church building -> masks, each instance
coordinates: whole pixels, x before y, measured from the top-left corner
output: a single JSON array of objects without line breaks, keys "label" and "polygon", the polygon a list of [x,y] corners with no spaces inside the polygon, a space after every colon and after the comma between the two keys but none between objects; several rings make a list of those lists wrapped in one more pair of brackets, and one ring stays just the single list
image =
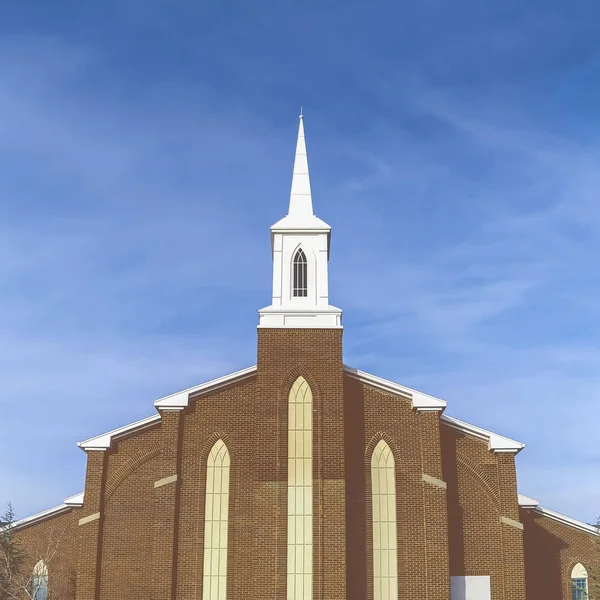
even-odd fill
[{"label": "church building", "polygon": [[[88,457],[83,491],[61,505],[17,522],[17,536],[26,550],[36,600],[379,600],[585,600],[593,588],[598,562],[597,528],[548,509],[517,490],[515,458],[524,444],[448,415],[444,400],[344,364],[342,310],[330,304],[327,279],[332,228],[313,213],[303,121],[300,117],[288,213],[270,228],[274,281],[271,303],[258,311],[256,364],[154,401],[155,415],[78,443]],[[56,548],[49,557],[43,549]]]}]

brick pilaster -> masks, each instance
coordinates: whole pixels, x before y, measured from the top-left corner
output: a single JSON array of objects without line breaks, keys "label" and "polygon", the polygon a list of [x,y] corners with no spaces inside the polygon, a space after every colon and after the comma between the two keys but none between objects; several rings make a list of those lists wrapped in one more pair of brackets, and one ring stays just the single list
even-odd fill
[{"label": "brick pilaster", "polygon": [[154,495],[152,565],[152,591],[150,596],[152,600],[171,600],[175,598],[176,592],[178,511],[179,507],[180,473],[181,441],[183,419],[181,410],[161,412],[161,452],[153,488],[148,492]]},{"label": "brick pilaster", "polygon": [[518,495],[516,478],[515,455],[511,453],[497,453],[499,491],[500,495],[502,544],[504,580],[504,600],[526,600],[526,593],[524,565],[523,528],[520,522],[519,517]]},{"label": "brick pilaster", "polygon": [[450,596],[450,585],[447,500],[446,495],[446,484],[443,480],[439,417],[441,412],[421,412],[418,417],[420,422],[423,481],[426,577],[427,593],[426,600],[447,600]]},{"label": "brick pilaster", "polygon": [[103,500],[105,484],[107,455],[105,451],[94,450],[87,453],[87,462],[84,504],[79,521],[79,549],[77,571],[76,594],[76,600],[98,600],[100,591],[100,583],[102,552],[102,536]]},{"label": "brick pilaster", "polygon": [[298,376],[304,376],[313,391],[313,600],[346,600],[346,528],[345,505],[344,408],[342,348],[342,331],[338,329],[258,329],[258,363],[256,397],[255,489],[253,510],[254,530],[253,596],[255,600],[285,600],[287,580],[287,447],[288,396],[291,386]]}]

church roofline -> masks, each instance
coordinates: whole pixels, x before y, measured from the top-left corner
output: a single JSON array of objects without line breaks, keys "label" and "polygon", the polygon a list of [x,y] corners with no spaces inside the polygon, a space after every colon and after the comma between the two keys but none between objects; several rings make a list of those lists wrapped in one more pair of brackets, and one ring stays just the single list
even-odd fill
[{"label": "church roofline", "polygon": [[596,536],[600,535],[600,531],[597,527],[570,517],[558,512],[542,507],[537,500],[519,493],[518,498],[519,506],[522,508],[531,510],[543,516],[566,525]]},{"label": "church roofline", "polygon": [[[419,412],[430,411],[442,412],[448,404],[443,400],[435,397],[349,366],[344,364],[344,372],[353,378],[388,392],[399,395],[411,401],[411,406]],[[157,410],[180,410],[188,406],[190,397],[211,392],[253,376],[258,368],[254,365],[247,368],[206,382],[156,400],[154,404]],[[524,448],[524,444],[444,414],[440,419],[450,427],[477,438],[488,442],[489,449],[495,452],[518,452]],[[107,450],[114,440],[125,435],[150,427],[160,421],[160,414],[156,414],[78,443],[78,446],[84,450]]]},{"label": "church roofline", "polygon": [[[214,391],[220,388],[243,380],[255,374],[257,366],[255,365],[245,369],[220,377],[187,389],[164,397],[155,401],[154,405],[158,411],[163,410],[180,410],[188,406],[189,397]],[[77,444],[80,448],[86,451],[93,450],[105,450],[109,448],[114,440],[134,432],[153,426],[161,420],[160,412],[155,414],[105,433],[93,437]]]},{"label": "church roofline", "polygon": [[[410,400],[413,408],[419,411],[443,411],[446,407],[446,402],[441,399],[359,370],[344,364],[344,371],[350,376],[385,391],[399,395]],[[462,432],[487,442],[489,449],[495,452],[518,452],[524,448],[524,444],[506,437],[444,414],[440,418],[447,425]]]},{"label": "church roofline", "polygon": [[189,400],[192,395],[196,396],[200,394],[214,391],[222,387],[241,381],[254,375],[257,369],[256,365],[249,367],[221,377],[209,381],[173,394],[166,396],[155,401],[154,404],[157,410],[179,410],[188,406]]},{"label": "church roofline", "polygon": [[388,392],[400,395],[410,400],[413,408],[419,411],[443,411],[447,405],[445,401],[394,382],[390,381],[360,370],[348,365],[344,365],[344,371],[350,376],[356,379]]},{"label": "church roofline", "polygon": [[490,450],[497,453],[519,453],[525,446],[525,444],[465,422],[447,415],[442,415],[440,419],[452,428],[487,442]]},{"label": "church roofline", "polygon": [[99,450],[105,450],[110,448],[113,440],[124,435],[150,427],[160,421],[160,414],[155,414],[121,427],[78,443],[77,445],[84,451]]},{"label": "church roofline", "polygon": [[18,520],[13,523],[13,528],[17,529],[34,524],[69,511],[77,507],[81,507],[83,503],[84,492],[71,496],[65,499],[62,504]]}]

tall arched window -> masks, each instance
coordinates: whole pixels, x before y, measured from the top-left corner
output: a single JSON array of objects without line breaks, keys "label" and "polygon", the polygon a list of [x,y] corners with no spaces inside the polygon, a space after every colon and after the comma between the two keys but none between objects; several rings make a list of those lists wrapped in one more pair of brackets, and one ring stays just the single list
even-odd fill
[{"label": "tall arched window", "polygon": [[397,600],[398,596],[397,545],[396,498],[395,464],[391,449],[385,441],[381,440],[376,446],[371,459],[373,529],[373,565],[374,587],[374,600]]},{"label": "tall arched window", "polygon": [[312,392],[304,377],[299,377],[293,385],[289,395],[288,414],[288,487],[287,600],[312,600],[313,520],[312,432]]},{"label": "tall arched window", "polygon": [[34,567],[32,576],[31,593],[32,600],[46,600],[48,596],[48,584],[49,580],[48,575],[48,570],[47,566],[43,560],[39,560]]},{"label": "tall arched window", "polygon": [[573,568],[571,575],[572,600],[588,600],[588,574],[584,566],[580,562]]},{"label": "tall arched window", "polygon": [[208,457],[207,466],[205,515],[203,586],[203,600],[225,600],[226,593],[228,530],[230,457],[228,450],[223,440],[219,439],[214,445]]},{"label": "tall arched window", "polygon": [[307,297],[308,293],[307,276],[307,261],[306,256],[302,248],[299,248],[296,253],[293,260],[293,297]]}]

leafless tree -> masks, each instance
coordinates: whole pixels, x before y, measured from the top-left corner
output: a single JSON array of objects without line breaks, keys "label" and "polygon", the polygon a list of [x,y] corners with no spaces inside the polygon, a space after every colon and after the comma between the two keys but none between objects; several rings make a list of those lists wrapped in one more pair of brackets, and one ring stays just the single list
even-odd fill
[{"label": "leafless tree", "polygon": [[0,600],[72,600],[74,596],[74,573],[65,565],[65,561],[58,560],[60,548],[65,539],[65,530],[50,526],[45,534],[36,536],[24,549],[17,537],[18,527],[11,504],[0,521]]}]

